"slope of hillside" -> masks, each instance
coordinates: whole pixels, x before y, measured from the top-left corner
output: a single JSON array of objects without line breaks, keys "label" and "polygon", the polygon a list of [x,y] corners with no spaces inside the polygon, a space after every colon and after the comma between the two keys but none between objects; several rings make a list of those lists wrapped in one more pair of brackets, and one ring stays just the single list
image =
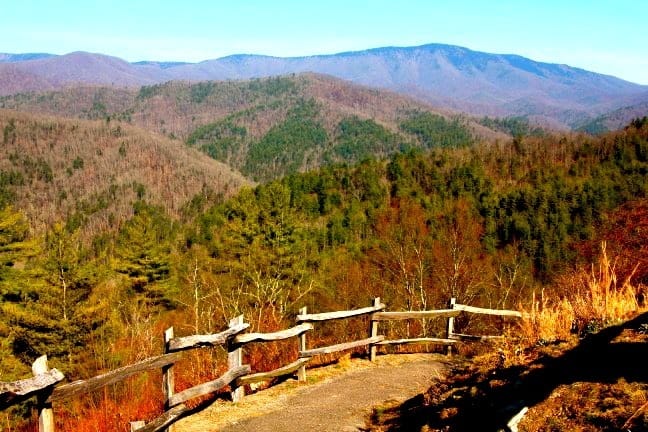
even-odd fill
[{"label": "slope of hillside", "polygon": [[620,129],[634,119],[648,116],[648,100],[641,103],[621,108],[605,114],[588,121],[578,126],[577,130],[593,134],[599,134],[614,130]]},{"label": "slope of hillside", "polygon": [[300,75],[241,81],[203,82],[196,83],[172,82],[141,87],[138,91],[125,89],[82,87],[41,94],[21,94],[0,98],[0,107],[93,119],[126,121],[156,132],[184,139],[191,145],[259,180],[263,180],[333,162],[353,163],[368,157],[383,157],[408,148],[466,144],[475,136],[481,139],[505,138],[505,134],[495,132],[472,120],[457,117],[406,97],[390,92],[371,89],[322,75],[304,74]]},{"label": "slope of hillside", "polygon": [[226,116],[194,129],[187,139],[188,144],[199,148],[215,158],[231,165],[256,180],[267,180],[333,163],[356,163],[365,158],[382,158],[410,148],[425,148],[468,145],[476,131],[495,133],[467,120],[448,116],[432,111],[427,107],[397,95],[348,85],[340,81],[318,76],[305,76],[298,79],[275,78],[248,82],[255,87],[253,104],[231,112]]},{"label": "slope of hillside", "polygon": [[[416,47],[394,47],[378,48],[362,51],[304,57],[282,58],[257,55],[235,55],[193,64],[149,61],[130,64],[115,58],[96,54],[76,53],[8,64],[0,64],[0,96],[22,91],[47,90],[77,83],[97,85],[134,86],[176,80],[206,80],[245,79],[308,72],[327,74],[359,84],[401,92],[430,103],[481,115],[520,115],[531,116],[551,124],[571,126],[606,112],[646,101],[646,87],[616,78],[564,65],[539,62],[520,56],[484,53],[452,45],[430,44]],[[36,78],[30,83],[22,82],[14,70]]]},{"label": "slope of hillside", "polygon": [[256,79],[241,81],[221,81],[192,83],[176,81],[133,89],[93,86],[75,86],[64,90],[39,93],[24,93],[0,97],[0,108],[93,119],[105,119],[109,116],[115,119],[126,120],[144,128],[167,134],[171,133],[185,139],[197,126],[222,118],[235,112],[257,107],[257,111],[290,97],[306,99],[316,99],[328,107],[328,111],[374,119],[391,126],[395,125],[401,111],[408,110],[432,111],[442,115],[450,115],[451,111],[445,111],[396,93],[372,89],[327,76],[312,74],[303,74],[263,79]]},{"label": "slope of hillside", "polygon": [[0,95],[13,94],[20,92],[41,91],[53,90],[55,87],[44,77],[25,69],[14,63],[0,63]]},{"label": "slope of hillside", "polygon": [[10,203],[25,211],[35,229],[39,231],[55,221],[66,218],[95,232],[116,227],[123,220],[132,214],[132,203],[140,197],[164,207],[170,214],[177,215],[188,200],[201,191],[211,191],[229,196],[247,182],[243,177],[226,166],[176,141],[131,126],[79,120],[72,120],[0,110],[0,128],[3,132],[0,156],[1,204]]}]

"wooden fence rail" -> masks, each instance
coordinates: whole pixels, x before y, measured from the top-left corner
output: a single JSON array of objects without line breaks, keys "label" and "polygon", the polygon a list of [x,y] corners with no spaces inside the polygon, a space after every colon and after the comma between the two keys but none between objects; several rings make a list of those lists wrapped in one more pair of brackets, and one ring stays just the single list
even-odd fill
[{"label": "wooden fence rail", "polygon": [[263,372],[246,375],[237,379],[238,385],[242,385],[255,383],[269,380],[270,379],[292,374],[311,360],[310,356],[305,358],[301,358],[287,365],[268,372]]},{"label": "wooden fence rail", "polygon": [[[88,393],[108,385],[112,385],[138,373],[162,368],[162,379],[165,401],[165,411],[157,418],[147,423],[140,421],[131,422],[131,431],[150,432],[171,429],[176,421],[192,412],[186,402],[195,398],[216,392],[230,385],[233,402],[239,401],[245,394],[246,385],[296,373],[299,381],[306,381],[306,364],[315,356],[344,351],[360,347],[368,347],[369,357],[373,362],[379,346],[402,344],[444,344],[450,354],[451,346],[462,340],[486,340],[503,337],[499,335],[480,336],[456,333],[454,329],[454,319],[461,313],[481,314],[505,317],[522,318],[523,314],[517,311],[490,309],[458,304],[452,298],[447,309],[419,311],[383,311],[387,307],[376,297],[371,306],[352,310],[308,314],[306,308],[301,308],[296,318],[298,325],[284,330],[270,333],[244,333],[249,327],[241,315],[231,320],[227,329],[219,333],[176,337],[172,327],[164,331],[164,353],[88,379],[59,385],[65,376],[57,370],[48,368],[45,355],[33,364],[34,377],[8,383],[0,382],[0,411],[36,394],[39,413],[39,432],[54,432],[54,421],[52,403],[59,403],[69,398]],[[221,377],[179,392],[175,390],[174,369],[186,350],[218,345],[225,346],[228,352],[228,369]],[[368,337],[323,347],[307,348],[306,334],[315,328],[311,323],[361,317],[370,315]],[[297,337],[299,355],[295,361],[271,371],[252,372],[250,366],[243,364],[245,345],[252,343],[265,343],[285,340]],[[379,322],[389,321],[446,318],[446,337],[419,337],[387,340],[385,335],[379,335]]]},{"label": "wooden fence rail", "polygon": [[329,312],[328,313],[306,314],[301,314],[296,317],[298,322],[304,322],[325,321],[348,318],[358,316],[369,314],[382,310],[386,307],[383,303],[369,307],[352,310]]},{"label": "wooden fence rail", "polygon": [[468,312],[476,314],[480,314],[498,316],[507,316],[511,317],[522,318],[523,314],[521,312],[508,310],[502,310],[482,308],[465,305],[459,304],[454,304],[454,310]]},{"label": "wooden fence rail", "polygon": [[283,340],[300,335],[305,332],[313,329],[313,325],[309,323],[305,323],[285,330],[272,333],[250,333],[236,336],[234,339],[234,344],[242,345],[253,342],[266,342]]},{"label": "wooden fence rail", "polygon": [[169,406],[173,407],[194,398],[215,392],[228,385],[238,378],[250,373],[251,369],[249,365],[243,365],[229,370],[222,376],[215,380],[198,385],[182,391],[171,396],[169,402]]},{"label": "wooden fence rail", "polygon": [[249,328],[249,324],[245,323],[241,323],[230,327],[226,330],[220,333],[204,335],[194,335],[182,337],[173,337],[169,339],[167,351],[172,352],[206,346],[214,346],[226,344],[228,340]]},{"label": "wooden fence rail", "polygon": [[[0,409],[6,408],[30,397],[35,394],[53,386],[61,381],[65,378],[63,374],[56,369],[52,369],[34,376],[34,377],[13,382],[5,383],[0,383]],[[46,362],[46,355],[42,361]]]},{"label": "wooden fence rail", "polygon": [[409,338],[389,340],[385,340],[374,343],[377,345],[386,345],[409,344],[438,344],[447,345],[454,344],[459,341],[456,339],[439,338],[429,337],[423,337],[421,338]]},{"label": "wooden fence rail", "polygon": [[396,312],[378,312],[372,315],[372,320],[377,321],[393,321],[397,320],[420,319],[432,318],[449,317],[457,317],[462,311],[458,309],[444,309],[442,310],[414,311]]},{"label": "wooden fence rail", "polygon": [[306,350],[299,353],[300,357],[312,357],[317,355],[328,354],[344,351],[359,347],[366,346],[380,342],[384,340],[385,336],[375,336],[369,338],[343,343],[328,346]]},{"label": "wooden fence rail", "polygon": [[79,380],[56,387],[46,402],[58,402],[76,395],[89,393],[102,387],[120,382],[133,375],[138,373],[161,368],[179,361],[182,355],[179,353],[173,353],[149,358],[140,362],[117,369],[86,380]]}]

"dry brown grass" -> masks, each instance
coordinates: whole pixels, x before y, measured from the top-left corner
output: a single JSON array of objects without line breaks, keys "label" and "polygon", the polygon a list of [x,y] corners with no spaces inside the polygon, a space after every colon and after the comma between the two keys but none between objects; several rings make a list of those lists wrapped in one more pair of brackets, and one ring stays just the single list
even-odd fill
[{"label": "dry brown grass", "polygon": [[562,277],[557,283],[559,291],[566,294],[559,297],[548,293],[543,289],[538,299],[534,293],[531,307],[524,312],[528,313],[521,323],[523,337],[531,344],[541,341],[565,340],[575,333],[594,331],[606,325],[618,322],[639,311],[638,288],[632,285],[631,280],[632,275],[622,280],[617,279],[616,260],[608,257],[605,241],[601,245],[601,253],[597,264],[592,264],[591,270],[579,270]]}]

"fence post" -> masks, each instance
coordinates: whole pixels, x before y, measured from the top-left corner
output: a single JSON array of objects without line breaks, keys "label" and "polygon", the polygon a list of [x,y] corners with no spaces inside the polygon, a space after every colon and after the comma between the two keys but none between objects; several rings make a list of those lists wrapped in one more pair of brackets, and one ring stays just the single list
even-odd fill
[{"label": "fence post", "polygon": [[[162,368],[163,389],[164,399],[164,407],[165,411],[170,410],[170,400],[174,393],[175,389],[174,364],[170,364]],[[169,343],[174,337],[174,327],[170,327],[164,331],[164,354],[169,353]],[[165,429],[165,430],[170,432],[174,430],[172,425]]]},{"label": "fence post", "polygon": [[[304,363],[298,370],[297,374],[298,378],[298,382],[306,382],[306,367]],[[299,337],[299,351],[306,351],[306,332],[303,332]],[[307,314],[307,306],[300,308],[299,313],[301,316]]]},{"label": "fence post", "polygon": [[[242,365],[243,361],[242,354],[242,349],[240,346],[236,347],[233,343],[233,338],[228,343],[228,368],[229,370]],[[245,391],[244,387],[238,387],[235,383],[231,383],[231,396],[233,402],[239,402],[245,395]],[[242,314],[229,321],[229,326],[231,327],[244,323],[244,318]]]},{"label": "fence post", "polygon": [[[47,403],[46,400],[50,394],[53,388],[48,391],[40,392],[37,397],[37,404],[39,415],[39,432],[55,432],[55,426],[53,412],[51,403]],[[47,356],[43,355],[37,359],[32,365],[32,371],[34,375],[39,375],[45,373],[49,370],[47,363]]]},{"label": "fence post", "polygon": [[[378,336],[378,321],[373,320],[373,313],[371,316],[369,337],[373,337]],[[377,346],[374,344],[369,344],[369,358],[371,362],[375,361],[377,352]],[[373,299],[372,306],[377,307],[380,305],[380,296]]]},{"label": "fence post", "polygon": [[141,428],[145,426],[145,421],[131,421],[130,424],[131,432],[134,432]]},{"label": "fence post", "polygon": [[[452,339],[452,335],[454,331],[454,317],[450,316],[452,317],[448,317],[447,323],[447,327],[446,338],[448,339]],[[448,307],[449,309],[453,310],[455,307],[456,302],[456,298],[452,297],[449,302]],[[447,349],[447,354],[448,356],[452,355],[452,346],[448,344]]]}]

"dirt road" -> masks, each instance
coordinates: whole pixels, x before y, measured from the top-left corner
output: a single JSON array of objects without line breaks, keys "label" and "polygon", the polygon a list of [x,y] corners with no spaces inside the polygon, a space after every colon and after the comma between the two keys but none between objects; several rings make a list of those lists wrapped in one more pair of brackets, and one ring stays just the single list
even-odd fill
[{"label": "dirt road", "polygon": [[[366,417],[372,408],[386,401],[405,400],[427,390],[433,382],[441,377],[445,370],[444,357],[430,354],[379,356],[375,364],[364,360],[352,360],[349,366],[329,366],[327,371],[308,371],[311,378],[319,381],[311,384],[298,384],[292,380],[267,390],[246,397],[243,401],[236,405],[226,402],[216,404],[200,413],[178,423],[175,430],[184,432],[213,431],[227,432],[260,431],[284,432],[295,431],[355,431],[363,429]],[[344,369],[337,374],[329,368],[336,368]]]}]

